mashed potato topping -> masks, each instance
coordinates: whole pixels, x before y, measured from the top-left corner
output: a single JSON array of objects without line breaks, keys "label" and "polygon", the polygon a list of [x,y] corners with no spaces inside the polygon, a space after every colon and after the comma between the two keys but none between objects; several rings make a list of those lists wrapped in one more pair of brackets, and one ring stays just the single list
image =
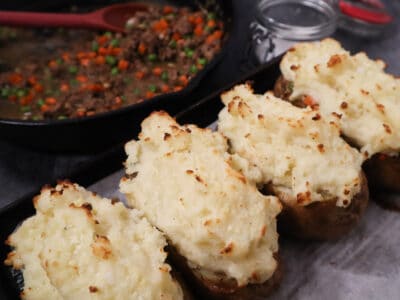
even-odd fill
[{"label": "mashed potato topping", "polygon": [[162,234],[149,223],[138,211],[125,208],[122,203],[113,203],[107,199],[103,199],[74,184],[64,182],[53,188],[45,188],[34,201],[36,214],[28,219],[9,237],[8,242],[14,249],[8,256],[6,263],[23,272],[24,288],[22,295],[24,299],[137,299],[183,299],[183,294],[179,284],[170,276],[170,266],[165,263],[166,255],[163,249],[166,245],[166,241]]},{"label": "mashed potato topping", "polygon": [[284,200],[303,205],[307,205],[315,201],[337,199],[337,206],[345,207],[349,205],[351,200],[360,190],[360,176],[362,159],[361,155],[357,150],[352,148],[341,139],[337,126],[334,122],[329,123],[317,112],[307,109],[302,109],[275,97],[269,92],[263,95],[254,94],[249,85],[239,85],[222,95],[222,100],[226,106],[220,113],[219,117],[218,130],[229,139],[233,152],[247,159],[250,163],[260,168],[262,172],[261,183],[266,184],[271,184]]},{"label": "mashed potato topping", "polygon": [[[131,205],[143,211],[151,223],[164,232],[169,240],[186,259],[193,270],[209,280],[235,279],[240,287],[249,283],[261,283],[270,278],[278,265],[272,254],[278,252],[278,236],[276,230],[276,216],[281,209],[278,199],[272,196],[263,196],[251,181],[260,176],[260,172],[239,156],[227,154],[228,145],[226,140],[220,133],[190,125],[181,126],[165,112],[156,112],[143,121],[139,141],[132,141],[126,144],[127,159],[126,164],[127,177],[121,180],[120,188]],[[245,169],[251,179],[245,178],[240,169]]]},{"label": "mashed potato topping", "polygon": [[294,100],[303,95],[310,95],[319,107],[321,114],[328,118],[333,119],[338,123],[344,135],[354,142],[361,150],[366,158],[378,152],[388,154],[397,155],[400,149],[400,80],[384,72],[385,64],[381,61],[370,60],[364,52],[353,55],[343,49],[339,43],[332,39],[326,39],[320,42],[300,43],[286,53],[281,63],[281,70],[285,79],[293,82],[293,92],[290,99]]}]

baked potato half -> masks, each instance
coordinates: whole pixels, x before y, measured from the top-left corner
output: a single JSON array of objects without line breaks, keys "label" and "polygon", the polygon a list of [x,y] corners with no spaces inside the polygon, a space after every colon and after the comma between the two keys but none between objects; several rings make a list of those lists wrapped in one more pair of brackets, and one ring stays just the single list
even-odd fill
[{"label": "baked potato half", "polygon": [[277,98],[271,93],[255,94],[249,85],[239,85],[221,95],[225,106],[219,115],[218,130],[228,138],[231,148],[231,153],[235,153],[246,159],[260,170],[261,174],[257,182],[265,193],[279,197],[284,209],[278,218],[278,230],[283,233],[293,235],[303,239],[330,240],[339,238],[354,228],[364,213],[369,197],[367,182],[361,168],[363,159],[361,154],[342,139],[336,123],[328,121],[317,112],[308,108],[301,109]]},{"label": "baked potato half", "polygon": [[352,55],[340,46],[338,42],[331,39],[326,39],[320,42],[302,43],[298,44],[288,51],[282,59],[280,66],[282,74],[275,83],[274,90],[274,95],[288,101],[299,107],[310,107],[317,111],[323,116],[334,120],[340,127],[343,138],[352,146],[357,148],[363,155],[365,160],[363,167],[371,190],[400,191],[400,124],[398,120],[400,113],[400,105],[398,99],[400,91],[400,79],[384,72],[385,65],[382,61],[369,59],[365,53],[359,53]]},{"label": "baked potato half", "polygon": [[258,189],[251,176],[245,177],[241,169],[253,170],[256,177],[258,173],[244,158],[229,153],[227,140],[221,133],[191,125],[180,125],[165,112],[154,112],[142,122],[142,129],[138,140],[128,142],[125,146],[128,158],[125,164],[126,176],[121,179],[120,188],[130,206],[140,209],[155,227],[164,233],[168,240],[171,254],[170,258],[179,271],[196,286],[203,299],[260,299],[276,288],[280,277],[275,253],[279,251],[276,215],[281,211],[281,205],[277,197],[263,195]]},{"label": "baked potato half", "polygon": [[[400,192],[400,153],[396,156],[391,156],[381,153],[377,153],[366,159],[362,166],[368,181],[369,189],[377,191],[382,190],[393,192]],[[293,91],[293,82],[286,79],[281,75],[277,80],[274,86],[274,95],[279,98],[289,101],[290,97]],[[298,107],[304,108],[308,106],[312,107],[316,103],[308,102],[307,104],[308,95],[301,95],[294,99],[290,100],[291,103]],[[343,138],[352,146],[361,149],[350,137],[343,135]]]}]

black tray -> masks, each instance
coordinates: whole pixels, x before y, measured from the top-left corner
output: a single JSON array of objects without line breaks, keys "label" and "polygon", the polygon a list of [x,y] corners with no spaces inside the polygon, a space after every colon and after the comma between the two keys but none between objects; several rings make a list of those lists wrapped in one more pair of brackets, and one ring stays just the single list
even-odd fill
[{"label": "black tray", "polygon": [[[244,76],[238,81],[236,81],[213,93],[175,116],[179,123],[191,123],[204,127],[215,121],[222,106],[219,96],[222,92],[229,89],[236,84],[249,81],[253,83],[254,91],[263,92],[272,88],[275,81],[279,74],[279,65],[280,57]],[[71,181],[79,183],[80,185],[87,186],[91,184],[121,168],[125,156],[122,144],[116,146],[100,157],[81,168],[76,172],[72,173],[67,176]],[[0,261],[3,262],[10,248],[3,243],[7,238],[22,221],[34,213],[32,198],[40,192],[36,191],[21,198],[0,210]],[[18,299],[18,288],[11,274],[10,269],[1,263],[0,266],[0,299]],[[48,182],[53,185],[56,182]]]},{"label": "black tray", "polygon": [[[220,1],[191,0],[185,2],[185,6],[205,8],[218,12],[221,16],[224,23],[227,37],[221,50],[189,83],[182,91],[178,92],[160,95],[146,101],[116,110],[79,119],[32,121],[5,119],[0,119],[0,137],[21,145],[49,151],[91,151],[105,149],[120,142],[126,141],[136,135],[140,128],[140,121],[152,111],[162,109],[174,114],[194,103],[198,98],[194,96],[194,91],[203,79],[214,70],[231,46],[231,41],[235,33],[231,28],[236,28],[233,23],[233,17],[234,13],[231,1],[226,0]],[[148,3],[172,3],[178,5],[182,4],[182,1],[167,1],[153,0]],[[65,2],[61,2],[58,7],[50,6],[54,10],[61,10],[67,7]],[[90,4],[93,5],[99,5],[99,1]],[[80,9],[88,8],[87,4]]]}]

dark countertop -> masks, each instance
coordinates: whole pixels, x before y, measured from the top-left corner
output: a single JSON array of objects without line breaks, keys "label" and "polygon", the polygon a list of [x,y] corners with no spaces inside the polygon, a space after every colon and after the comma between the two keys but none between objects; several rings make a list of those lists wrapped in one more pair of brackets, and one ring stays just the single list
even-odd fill
[{"label": "dark countertop", "polygon": [[[25,195],[38,190],[42,185],[53,182],[58,179],[69,177],[72,172],[83,167],[93,161],[97,160],[101,161],[105,153],[89,154],[45,153],[20,147],[0,140],[0,208],[5,206]],[[248,25],[253,19],[255,1],[234,0],[234,4],[241,19],[236,24],[239,28],[240,35],[234,37],[235,48],[229,51],[215,72],[203,80],[195,94],[198,99],[208,94],[209,92],[240,78],[246,70],[243,66],[246,47],[249,37]],[[358,38],[342,31],[337,31],[333,36],[343,43],[344,47],[352,52],[365,51],[371,58],[380,58],[388,64],[387,72],[400,76],[400,1],[386,1],[389,9],[393,16],[397,16],[394,23],[384,36],[371,40]],[[112,134],[111,130],[103,134]]]}]

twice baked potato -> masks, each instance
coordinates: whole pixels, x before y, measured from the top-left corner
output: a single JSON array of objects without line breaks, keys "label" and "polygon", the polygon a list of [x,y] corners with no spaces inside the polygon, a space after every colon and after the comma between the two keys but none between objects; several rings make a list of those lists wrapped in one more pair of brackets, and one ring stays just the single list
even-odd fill
[{"label": "twice baked potato", "polygon": [[328,122],[318,113],[309,108],[301,109],[273,96],[270,92],[263,95],[254,94],[249,85],[240,85],[225,93],[221,97],[225,107],[219,114],[218,130],[227,137],[231,146],[230,151],[248,160],[250,164],[260,169],[262,174],[256,183],[263,187],[265,192],[278,196],[284,206],[278,224],[286,233],[306,239],[328,240],[338,238],[354,228],[364,212],[367,205],[369,196],[365,178],[361,169],[362,157],[358,151],[350,146],[342,139],[337,125],[333,122]]},{"label": "twice baked potato", "polygon": [[[142,130],[137,141],[128,142],[125,147],[128,157],[126,163],[126,176],[121,180],[120,189],[130,205],[143,211],[150,222],[164,233],[172,250],[171,260],[193,284],[200,296],[215,299],[258,299],[260,295],[264,297],[276,287],[280,278],[277,257],[278,249],[278,235],[276,229],[276,216],[281,210],[281,205],[276,197],[262,195],[258,190],[252,178],[260,175],[258,170],[249,165],[247,161],[237,155],[229,155],[227,141],[220,133],[190,125],[181,126],[165,112],[154,112],[142,122]],[[247,169],[248,177],[238,170]]]},{"label": "twice baked potato", "polygon": [[165,237],[144,218],[142,213],[136,210],[127,208],[121,203],[102,198],[75,184],[63,182],[52,188],[46,186],[34,200],[36,214],[26,220],[9,237],[7,242],[13,249],[8,255],[5,263],[22,272],[24,281],[21,297],[25,299],[182,299],[191,299],[191,295],[172,277],[170,265],[165,262],[167,254],[164,250],[167,244]]},{"label": "twice baked potato", "polygon": [[384,72],[385,63],[371,60],[363,53],[352,55],[341,47],[337,41],[330,39],[326,39],[320,42],[300,43],[293,47],[283,58],[280,65],[282,75],[275,84],[274,92],[276,96],[290,101],[295,105],[302,107],[309,106],[325,117],[335,121],[340,127],[343,138],[352,145],[357,147],[363,155],[365,159],[364,169],[371,189],[382,189],[400,192],[400,103],[399,99],[400,91],[400,79]]}]

